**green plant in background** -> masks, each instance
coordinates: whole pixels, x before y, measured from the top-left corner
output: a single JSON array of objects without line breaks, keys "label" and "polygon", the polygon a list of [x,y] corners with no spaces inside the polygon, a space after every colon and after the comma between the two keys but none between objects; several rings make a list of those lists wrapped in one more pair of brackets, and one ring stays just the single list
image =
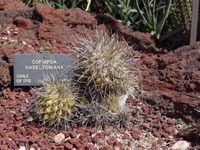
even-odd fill
[{"label": "green plant in background", "polygon": [[167,5],[163,5],[160,3],[161,5],[158,5],[156,0],[142,0],[143,5],[143,9],[140,8],[138,0],[136,0],[136,7],[139,14],[141,18],[144,25],[149,32],[157,38],[159,39],[160,37],[160,35],[163,29],[164,25],[169,13],[172,0],[168,0]]},{"label": "green plant in background", "polygon": [[168,39],[176,33],[184,31],[184,33],[188,33],[190,29],[191,24],[192,2],[191,0],[165,0],[167,1],[159,0],[138,0],[134,1],[128,0],[107,0],[103,1],[99,0],[93,0],[91,4],[92,11],[95,11],[108,13],[114,17],[119,20],[131,30],[145,32],[149,32],[160,40]]},{"label": "green plant in background", "polygon": [[[189,44],[189,38],[191,26],[192,8],[192,0],[172,0],[172,2],[169,15],[166,21],[166,23],[161,36],[160,40],[165,40],[165,44],[167,44],[167,48],[171,48],[170,47],[173,49],[179,47],[184,44]],[[170,38],[174,36],[179,35],[177,36],[182,38],[174,38],[176,39]],[[179,41],[181,40],[182,42]]]},{"label": "green plant in background", "polygon": [[173,34],[184,31],[188,35],[190,30],[191,22],[192,4],[192,0],[165,0],[167,1],[159,0],[112,0],[61,0],[21,0],[30,7],[34,6],[38,3],[42,3],[49,6],[56,8],[66,9],[78,7],[84,10],[110,14],[111,15],[122,22],[126,26],[131,30],[145,32],[149,32],[156,37],[161,40],[165,39],[169,39]]},{"label": "green plant in background", "polygon": [[64,0],[23,0],[21,1],[27,5],[27,6],[31,6],[32,7],[39,3],[44,3],[42,4],[50,6],[54,8],[65,9],[74,8],[78,6],[82,8],[81,5],[83,4],[82,0],[66,0],[68,1]]},{"label": "green plant in background", "polygon": [[191,27],[191,23],[192,9],[192,0],[176,0],[177,6],[179,9],[179,13],[178,13],[181,17],[181,22],[179,19],[180,23],[182,22],[184,26],[185,30],[185,31],[189,31]]},{"label": "green plant in background", "polygon": [[188,33],[190,31],[191,25],[192,9],[192,0],[173,0],[172,3],[172,5],[170,11],[169,17],[166,25],[167,29],[172,29],[170,30],[174,31],[179,28],[183,29],[185,33]]},{"label": "green plant in background", "polygon": [[[180,24],[180,21],[175,20],[174,13],[175,15],[178,10],[180,13],[180,9],[178,6],[178,2],[174,2],[178,0],[169,0],[165,1],[159,0],[139,0],[135,1],[127,0],[106,0],[102,2],[98,0],[94,0],[91,2],[93,2],[91,6],[92,10],[97,10],[100,12],[104,12],[108,13],[113,16],[117,19],[119,20],[130,29],[135,31],[148,32],[155,36],[161,40],[168,38],[174,34],[175,33],[180,32],[183,26],[183,23]],[[95,7],[95,9],[93,8],[94,3],[99,5]],[[177,26],[176,22],[179,22],[179,26]],[[187,4],[182,4],[183,7]],[[186,7],[183,9],[187,11]],[[187,2],[182,2],[185,3],[189,3]],[[99,3],[95,2],[98,1]],[[166,24],[167,21],[167,26]]]},{"label": "green plant in background", "polygon": [[45,0],[22,0],[22,2],[26,4],[28,6],[34,6],[38,3],[45,3]]},{"label": "green plant in background", "polygon": [[50,6],[54,8],[65,9],[74,8],[78,6],[81,1],[79,0],[80,1],[76,0],[66,0],[68,1],[64,0],[50,0],[48,1],[46,0],[46,5]]},{"label": "green plant in background", "polygon": [[49,45],[48,41],[44,40],[41,40],[41,44],[42,43],[44,47],[42,47],[39,49],[46,51],[50,50],[49,49]]},{"label": "green plant in background", "polygon": [[78,100],[78,97],[75,89],[72,85],[71,81],[69,81],[63,82],[62,79],[51,76],[47,77],[47,75],[43,83],[43,86],[38,89],[37,90],[37,95],[34,96],[34,99],[33,110],[35,118],[39,118],[37,119],[43,124],[52,127],[59,127],[66,128],[71,119],[76,113],[75,114],[76,107],[75,107]]},{"label": "green plant in background", "polygon": [[108,13],[122,21],[122,23],[128,27],[130,29],[136,29],[141,21],[141,20],[137,11],[134,1],[128,0],[105,0],[105,3]]}]

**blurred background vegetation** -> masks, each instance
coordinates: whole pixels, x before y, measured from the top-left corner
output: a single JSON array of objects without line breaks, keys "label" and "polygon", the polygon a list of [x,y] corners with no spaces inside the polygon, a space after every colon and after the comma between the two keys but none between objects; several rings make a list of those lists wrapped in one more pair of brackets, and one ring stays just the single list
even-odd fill
[{"label": "blurred background vegetation", "polygon": [[[169,43],[173,46],[174,45],[179,46],[180,39],[177,42],[177,35],[184,39],[185,44],[189,44],[189,38],[191,22],[192,10],[192,0],[91,0],[88,11],[103,13],[107,13],[114,17],[121,22],[131,30],[135,31],[148,32],[152,34],[157,39],[162,43],[162,41]],[[38,3],[42,3],[49,6],[53,7],[57,9],[62,9],[79,8],[85,10],[89,4],[89,0],[21,0],[30,7],[34,7]]]}]

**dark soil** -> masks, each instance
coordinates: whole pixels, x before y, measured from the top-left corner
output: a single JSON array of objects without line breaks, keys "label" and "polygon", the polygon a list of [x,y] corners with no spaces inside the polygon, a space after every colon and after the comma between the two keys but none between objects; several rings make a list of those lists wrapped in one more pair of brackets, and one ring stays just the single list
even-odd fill
[{"label": "dark soil", "polygon": [[[63,150],[71,149],[94,150],[99,149],[103,150],[112,149],[128,150],[141,149],[169,149],[177,141],[184,138],[194,143],[189,149],[197,149],[198,141],[200,134],[200,127],[197,126],[200,121],[200,43],[190,46],[184,46],[169,52],[165,49],[157,48],[153,37],[147,33],[135,32],[129,30],[114,18],[106,14],[90,12],[86,12],[77,8],[66,10],[58,9],[56,10],[50,7],[39,4],[34,8],[28,8],[18,0],[0,0],[0,101],[0,150],[16,150],[24,147],[28,150],[45,150],[49,149]],[[76,44],[73,38],[75,36],[83,36],[87,34],[94,36],[96,31],[102,31],[110,34],[114,33],[118,33],[120,37],[126,40],[140,56],[137,62],[141,72],[140,84],[142,88],[141,94],[139,102],[133,99],[129,100],[133,108],[134,120],[130,129],[120,129],[113,127],[91,128],[83,126],[81,127],[72,127],[66,131],[53,129],[51,132],[46,126],[40,126],[35,122],[29,120],[30,116],[28,109],[32,102],[31,97],[34,93],[30,87],[14,87],[12,81],[13,75],[13,54],[20,53],[38,53],[48,47],[49,53],[69,53],[72,45]],[[60,142],[56,142],[54,138],[58,133],[64,134],[65,138]],[[191,135],[187,129],[190,125],[195,132]],[[193,136],[192,138],[187,136]]]}]

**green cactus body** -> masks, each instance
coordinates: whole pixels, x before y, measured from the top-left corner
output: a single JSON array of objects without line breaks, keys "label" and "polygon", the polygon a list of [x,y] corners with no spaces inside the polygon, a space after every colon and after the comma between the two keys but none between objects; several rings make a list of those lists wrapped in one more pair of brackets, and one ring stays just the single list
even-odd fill
[{"label": "green cactus body", "polygon": [[127,43],[118,41],[118,37],[115,35],[111,36],[104,34],[97,34],[97,37],[94,39],[89,38],[81,39],[80,43],[81,43],[82,48],[75,49],[75,53],[79,58],[78,62],[75,68],[76,79],[80,84],[82,86],[81,89],[84,89],[84,93],[90,94],[88,95],[94,99],[104,99],[113,93],[117,93],[118,95],[126,93],[126,92],[131,84],[128,82],[131,82],[129,72],[131,71],[127,67],[128,59],[127,54],[128,50],[130,53],[130,48]]},{"label": "green cactus body", "polygon": [[167,23],[168,28],[171,28],[171,30],[175,30],[176,28],[183,27],[184,32],[188,35],[191,27],[192,8],[192,0],[173,0],[173,4],[171,8],[171,13],[170,15],[168,25]]},{"label": "green cactus body", "polygon": [[179,20],[179,24],[183,25],[184,27],[184,31],[188,33],[190,31],[191,25],[192,9],[192,0],[174,0],[174,2],[175,2],[178,9],[178,12],[176,12],[172,15],[177,16],[177,20]]},{"label": "green cactus body", "polygon": [[107,104],[106,102],[107,106],[106,104],[108,110],[109,110],[114,113],[118,111],[120,107],[119,106],[119,99],[115,94],[111,94],[110,96],[109,94],[107,101],[106,99]]},{"label": "green cactus body", "polygon": [[125,105],[129,95],[132,96],[136,94],[136,88],[138,87],[137,76],[138,72],[137,68],[135,64],[136,60],[133,54],[132,48],[126,42],[122,40],[120,41],[116,33],[111,36],[107,34],[101,33],[97,33],[95,38],[89,37],[82,37],[77,40],[78,46],[73,47],[74,53],[77,59],[74,69],[75,75],[74,80],[79,88],[79,96],[84,98],[79,100],[85,105],[80,111],[84,119],[85,124],[90,124],[96,126],[106,124],[116,124],[120,126],[124,126],[125,122],[129,123],[128,117],[129,119],[130,113],[127,105]]},{"label": "green cactus body", "polygon": [[115,90],[116,89],[122,89],[123,87],[123,75],[121,75],[118,73],[113,71],[113,72],[109,70],[106,68],[103,70],[98,69],[102,67],[101,65],[95,64],[96,62],[93,63],[89,62],[86,66],[85,64],[81,70],[78,70],[79,80],[86,83],[91,86],[92,89],[97,90],[99,89],[104,91],[106,92],[110,92]]},{"label": "green cactus body", "polygon": [[44,82],[44,86],[39,90],[38,95],[35,101],[34,106],[35,117],[36,117],[45,124],[47,124],[50,126],[58,126],[66,123],[66,120],[70,120],[71,116],[72,117],[75,106],[77,99],[74,89],[72,87],[70,82],[63,83],[61,79],[59,79],[51,78]]}]

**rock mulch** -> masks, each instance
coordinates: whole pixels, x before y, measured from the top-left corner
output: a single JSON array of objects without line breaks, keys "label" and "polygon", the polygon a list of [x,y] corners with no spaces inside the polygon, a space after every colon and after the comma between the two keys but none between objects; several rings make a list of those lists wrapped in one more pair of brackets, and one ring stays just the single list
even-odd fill
[{"label": "rock mulch", "polygon": [[[197,141],[198,135],[189,133],[184,135],[190,135],[190,138],[178,135],[184,129],[186,129],[192,125],[195,127],[199,122],[200,116],[200,43],[190,46],[185,46],[169,52],[167,50],[156,48],[154,41],[150,34],[130,31],[119,22],[110,16],[103,14],[85,12],[79,9],[61,10],[56,10],[47,6],[40,4],[33,8],[28,8],[22,4],[20,0],[12,0],[12,6],[7,4],[11,1],[3,0],[0,9],[0,89],[0,149],[5,150],[45,150],[49,149],[64,150],[87,150],[114,150],[112,149],[121,150],[162,150],[175,149],[177,145],[185,145],[187,150],[191,150],[198,149],[200,143]],[[33,119],[28,110],[32,102],[31,98],[35,93],[30,87],[13,87],[12,81],[13,63],[13,54],[18,53],[38,53],[42,51],[47,51],[50,53],[70,53],[70,46],[75,44],[73,36],[81,36],[87,34],[94,35],[96,30],[111,33],[116,32],[133,46],[133,50],[139,53],[138,65],[141,70],[141,77],[140,84],[142,88],[139,100],[129,99],[128,103],[132,108],[133,120],[127,129],[121,129],[110,126],[94,128],[83,126],[78,127],[73,126],[67,130],[59,130],[55,129],[51,130],[44,126],[40,126]],[[185,139],[191,139],[183,144]]]}]

